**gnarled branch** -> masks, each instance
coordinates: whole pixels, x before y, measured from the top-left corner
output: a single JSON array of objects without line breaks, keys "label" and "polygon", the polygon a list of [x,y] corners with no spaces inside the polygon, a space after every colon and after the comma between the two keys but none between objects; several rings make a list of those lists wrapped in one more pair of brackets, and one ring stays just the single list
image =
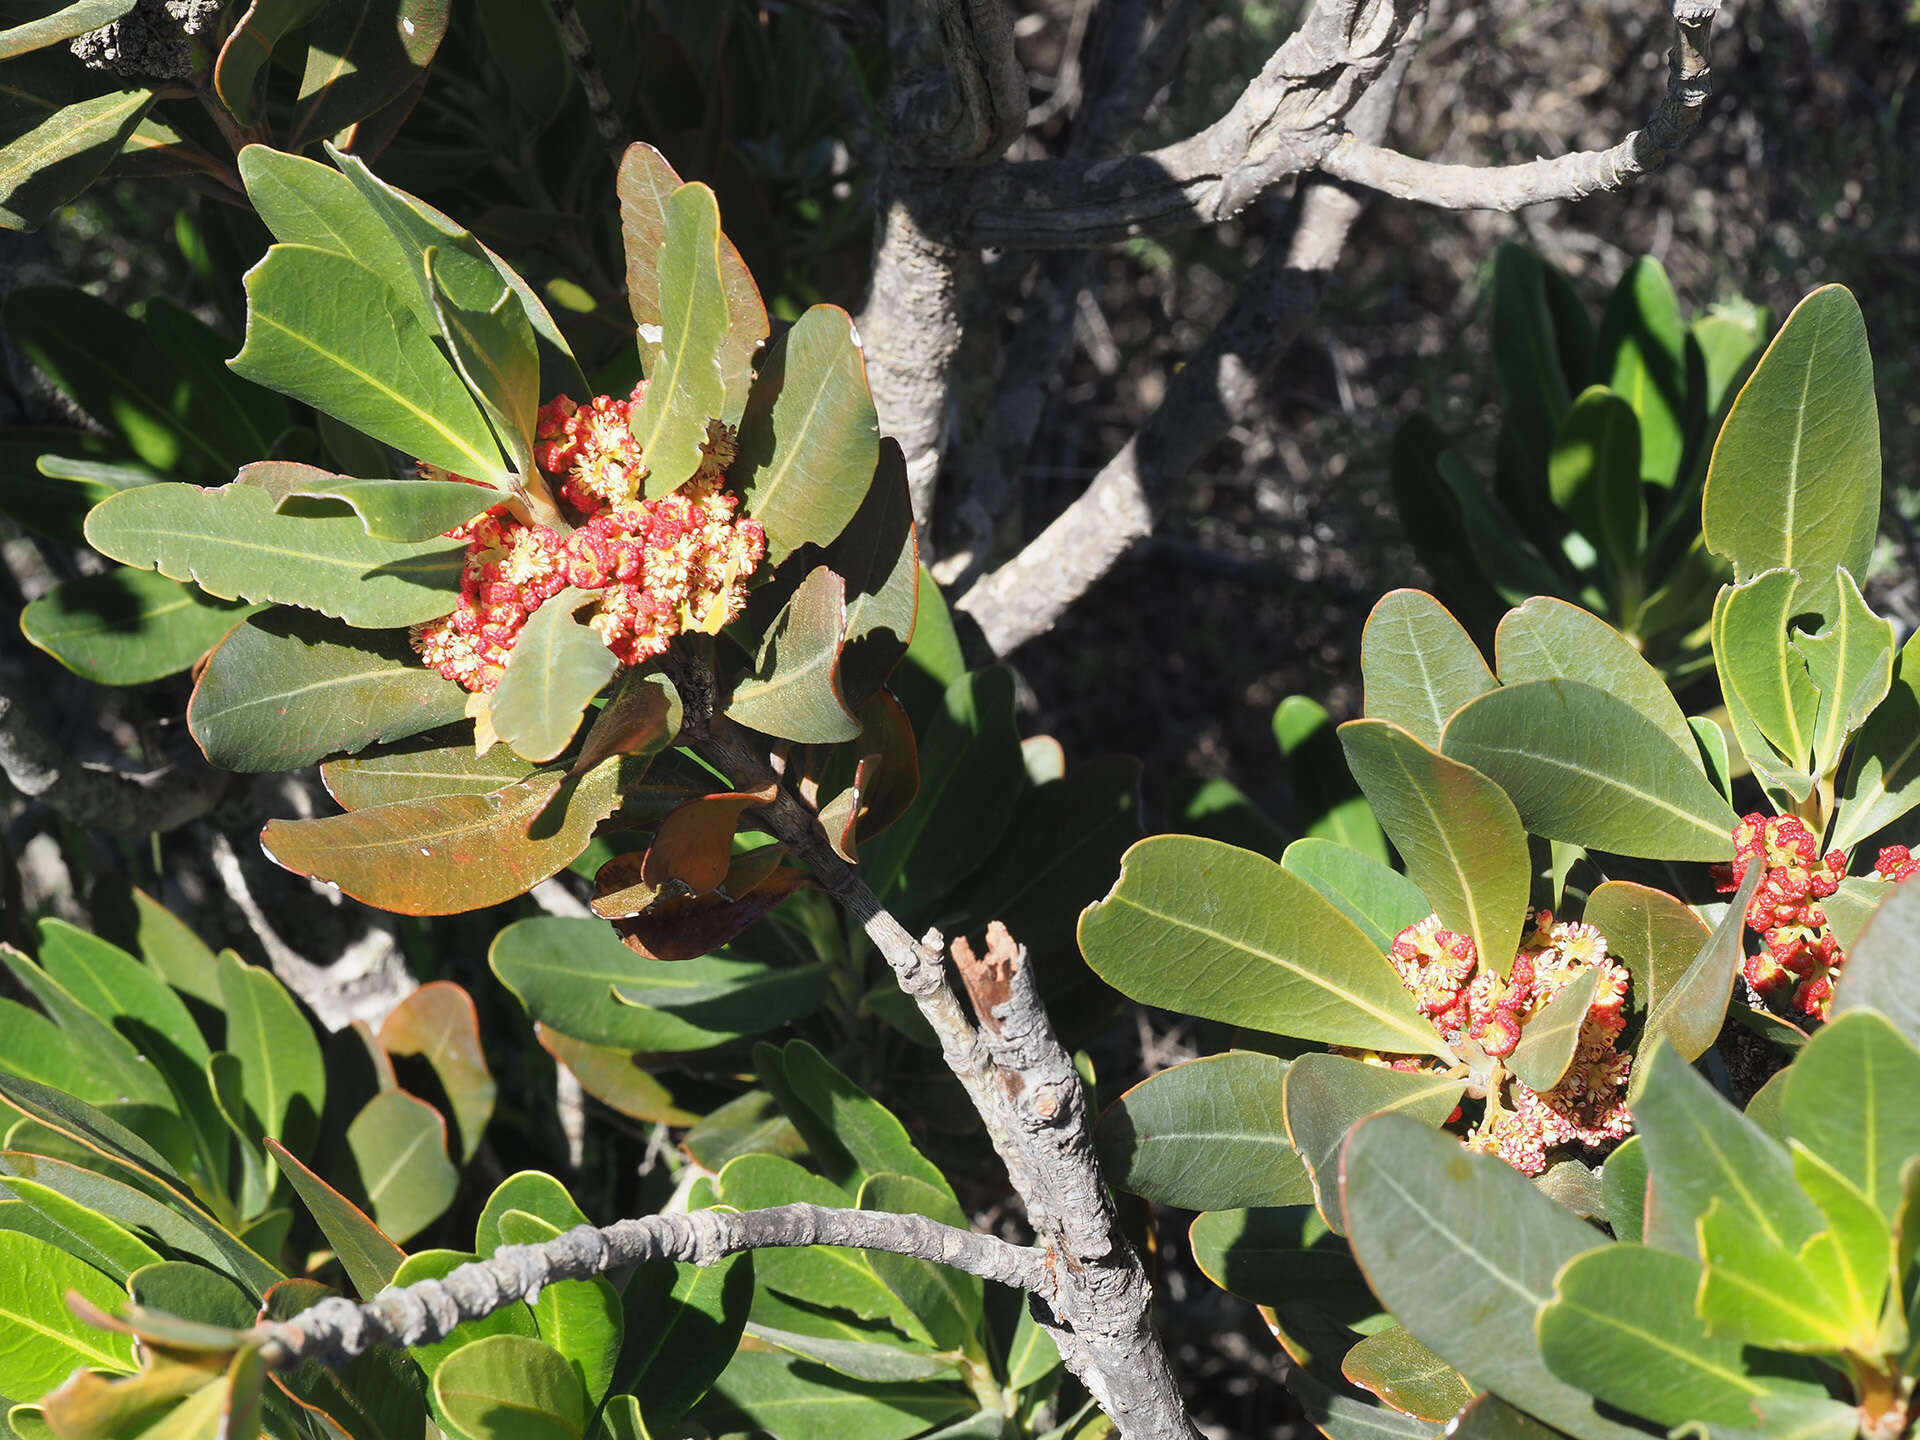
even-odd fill
[{"label": "gnarled branch", "polygon": [[275,1368],[290,1368],[309,1358],[337,1364],[377,1346],[414,1346],[442,1340],[460,1323],[482,1317],[518,1300],[532,1301],[549,1284],[639,1263],[671,1261],[708,1265],[742,1251],[821,1244],[890,1252],[948,1265],[1003,1284],[1043,1294],[1051,1287],[1043,1253],[916,1215],[792,1204],[745,1212],[710,1210],[623,1220],[603,1228],[583,1224],[539,1245],[500,1247],[489,1259],[465,1263],[442,1278],[389,1289],[366,1304],[331,1296],[290,1319],[256,1327],[265,1361]]},{"label": "gnarled branch", "polygon": [[224,793],[231,778],[202,764],[166,765],[144,772],[82,762],[47,740],[12,697],[0,695],[0,770],[21,794],[40,801],[77,824],[96,826],[122,834],[169,831],[209,813]]},{"label": "gnarled branch", "polygon": [[1401,198],[1448,209],[1483,209],[1509,212],[1546,201],[1579,199],[1594,193],[1624,189],[1661,167],[1693,129],[1711,92],[1710,42],[1719,0],[1679,0],[1672,6],[1678,35],[1670,55],[1667,92],[1645,126],[1607,150],[1577,152],[1515,165],[1486,167],[1426,162],[1350,136],[1320,159],[1321,172]]}]

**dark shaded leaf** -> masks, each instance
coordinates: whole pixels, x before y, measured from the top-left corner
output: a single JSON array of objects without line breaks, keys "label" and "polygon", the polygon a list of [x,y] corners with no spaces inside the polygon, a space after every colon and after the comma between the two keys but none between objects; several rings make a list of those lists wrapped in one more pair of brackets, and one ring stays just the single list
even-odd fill
[{"label": "dark shaded leaf", "polygon": [[212,599],[196,588],[143,570],[117,567],[102,574],[62,582],[29,603],[19,618],[24,638],[78,674],[104,685],[141,685],[191,667],[232,627],[257,608]]}]

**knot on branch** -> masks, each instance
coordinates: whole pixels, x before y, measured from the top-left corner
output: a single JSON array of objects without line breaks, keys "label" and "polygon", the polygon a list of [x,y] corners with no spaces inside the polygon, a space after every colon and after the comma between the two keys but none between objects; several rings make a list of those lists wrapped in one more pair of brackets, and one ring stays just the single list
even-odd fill
[{"label": "knot on branch", "polygon": [[213,28],[222,7],[222,0],[139,0],[134,9],[123,18],[72,39],[69,50],[89,69],[162,79],[188,79],[194,72],[194,39]]}]

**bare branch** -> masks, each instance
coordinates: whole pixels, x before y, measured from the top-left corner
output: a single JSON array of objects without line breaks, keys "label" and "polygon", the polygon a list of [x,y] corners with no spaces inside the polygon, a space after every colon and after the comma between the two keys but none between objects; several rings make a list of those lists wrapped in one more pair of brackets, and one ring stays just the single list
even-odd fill
[{"label": "bare branch", "polygon": [[606,84],[592,40],[579,14],[575,0],[547,0],[547,5],[557,24],[564,52],[586,99],[591,119],[597,132],[609,151],[615,167],[619,165],[627,143],[616,107]]},{"label": "bare branch", "polygon": [[[1116,1224],[1101,1178],[1083,1093],[1071,1060],[1055,1038],[1027,969],[1025,954],[997,924],[989,930],[989,955],[980,962],[963,942],[952,952],[974,996],[980,1028],[965,1014],[941,964],[937,931],[919,943],[883,908],[856,870],[831,849],[813,813],[777,783],[775,801],[755,812],[766,829],[789,847],[874,942],[939,1038],[943,1056],[966,1090],[1044,1246],[1051,1289],[1035,1289],[1051,1314],[1034,1313],[1055,1337],[1064,1360],[1129,1440],[1198,1440],[1151,1322],[1152,1289],[1143,1268]],[[754,788],[778,779],[737,730],[721,718],[694,748],[739,786]]]},{"label": "bare branch", "polygon": [[[894,166],[945,170],[991,164],[1023,131],[1027,113],[1025,77],[1014,52],[1012,13],[1003,0],[935,0],[935,32],[930,32],[921,16],[897,9],[894,61],[908,76],[894,88],[890,161]],[[923,11],[925,4],[917,2],[910,10]]]},{"label": "bare branch", "polygon": [[[957,603],[981,628],[994,653],[1003,655],[1050,629],[1060,616],[1153,529],[1158,497],[1208,453],[1229,428],[1256,405],[1272,368],[1316,313],[1321,279],[1335,265],[1361,203],[1332,182],[1317,180],[1305,187],[1293,238],[1264,255],[1214,332],[1174,378],[1160,406],[1069,507],[1014,558],[978,582]],[[1409,46],[1354,109],[1353,124],[1362,133],[1382,134],[1409,57]]]},{"label": "bare branch", "polygon": [[123,835],[169,831],[209,813],[225,791],[231,778],[202,764],[166,765],[144,772],[82,762],[51,744],[13,698],[0,694],[0,767],[14,788],[80,825],[97,826]]},{"label": "bare branch", "polygon": [[1421,7],[1417,0],[1320,0],[1221,119],[1194,136],[1145,154],[1095,161],[1071,157],[999,166],[984,172],[966,202],[966,236],[974,245],[1022,248],[1080,248],[1134,236],[1200,226],[1230,218],[1277,181],[1316,167],[1341,139],[1340,119],[1391,61]]},{"label": "bare branch", "polygon": [[1669,57],[1668,91],[1644,127],[1607,150],[1581,152],[1509,166],[1486,167],[1427,163],[1350,136],[1320,160],[1321,172],[1398,197],[1443,208],[1511,211],[1547,201],[1579,199],[1597,192],[1625,189],[1659,168],[1695,127],[1711,91],[1710,34],[1720,0],[1676,0],[1673,9],[1678,35]]},{"label": "bare branch", "polygon": [[257,1326],[263,1359],[275,1369],[292,1368],[308,1358],[337,1364],[377,1346],[414,1346],[442,1340],[460,1323],[482,1317],[519,1300],[533,1301],[545,1286],[635,1264],[665,1261],[710,1265],[727,1256],[756,1249],[803,1247],[818,1244],[884,1251],[951,1266],[993,1281],[1045,1295],[1052,1287],[1043,1252],[915,1215],[792,1204],[741,1213],[714,1210],[622,1220],[602,1229],[582,1224],[538,1246],[501,1246],[490,1259],[463,1264],[442,1278],[390,1289],[364,1305],[339,1296],[324,1300],[289,1320]]}]

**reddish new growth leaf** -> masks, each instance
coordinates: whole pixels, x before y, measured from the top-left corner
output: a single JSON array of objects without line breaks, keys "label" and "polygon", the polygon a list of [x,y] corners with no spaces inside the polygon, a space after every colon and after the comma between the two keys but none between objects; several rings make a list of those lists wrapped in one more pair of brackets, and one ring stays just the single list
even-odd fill
[{"label": "reddish new growth leaf", "polygon": [[[1762,939],[1761,949],[1744,962],[1744,977],[1761,998],[1813,1019],[1826,1020],[1836,977],[1847,959],[1818,902],[1833,895],[1846,873],[1846,855],[1839,849],[1819,856],[1817,838],[1798,817],[1745,815],[1732,832],[1737,854],[1732,864],[1712,867],[1720,894],[1735,891],[1756,859],[1764,866],[1764,876],[1745,914],[1748,928]],[[1881,849],[1873,871],[1879,878],[1898,882],[1920,869],[1904,845]]]},{"label": "reddish new growth leaf", "polygon": [[699,469],[682,487],[653,501],[640,498],[646,465],[627,424],[630,409],[643,393],[644,381],[626,401],[602,395],[583,408],[562,395],[540,408],[535,461],[558,483],[559,494],[584,520],[568,534],[520,520],[506,504],[446,534],[469,542],[459,605],[452,615],[415,627],[413,644],[428,665],[470,691],[492,691],[504,673],[507,657],[531,613],[568,586],[601,593],[589,622],[623,664],[638,664],[663,652],[674,636],[689,628],[711,634],[737,615],[745,602],[745,582],[766,554],[765,533],[757,521],[736,516],[740,498],[725,488],[725,472],[735,455],[733,431],[716,420],[710,426]]}]

